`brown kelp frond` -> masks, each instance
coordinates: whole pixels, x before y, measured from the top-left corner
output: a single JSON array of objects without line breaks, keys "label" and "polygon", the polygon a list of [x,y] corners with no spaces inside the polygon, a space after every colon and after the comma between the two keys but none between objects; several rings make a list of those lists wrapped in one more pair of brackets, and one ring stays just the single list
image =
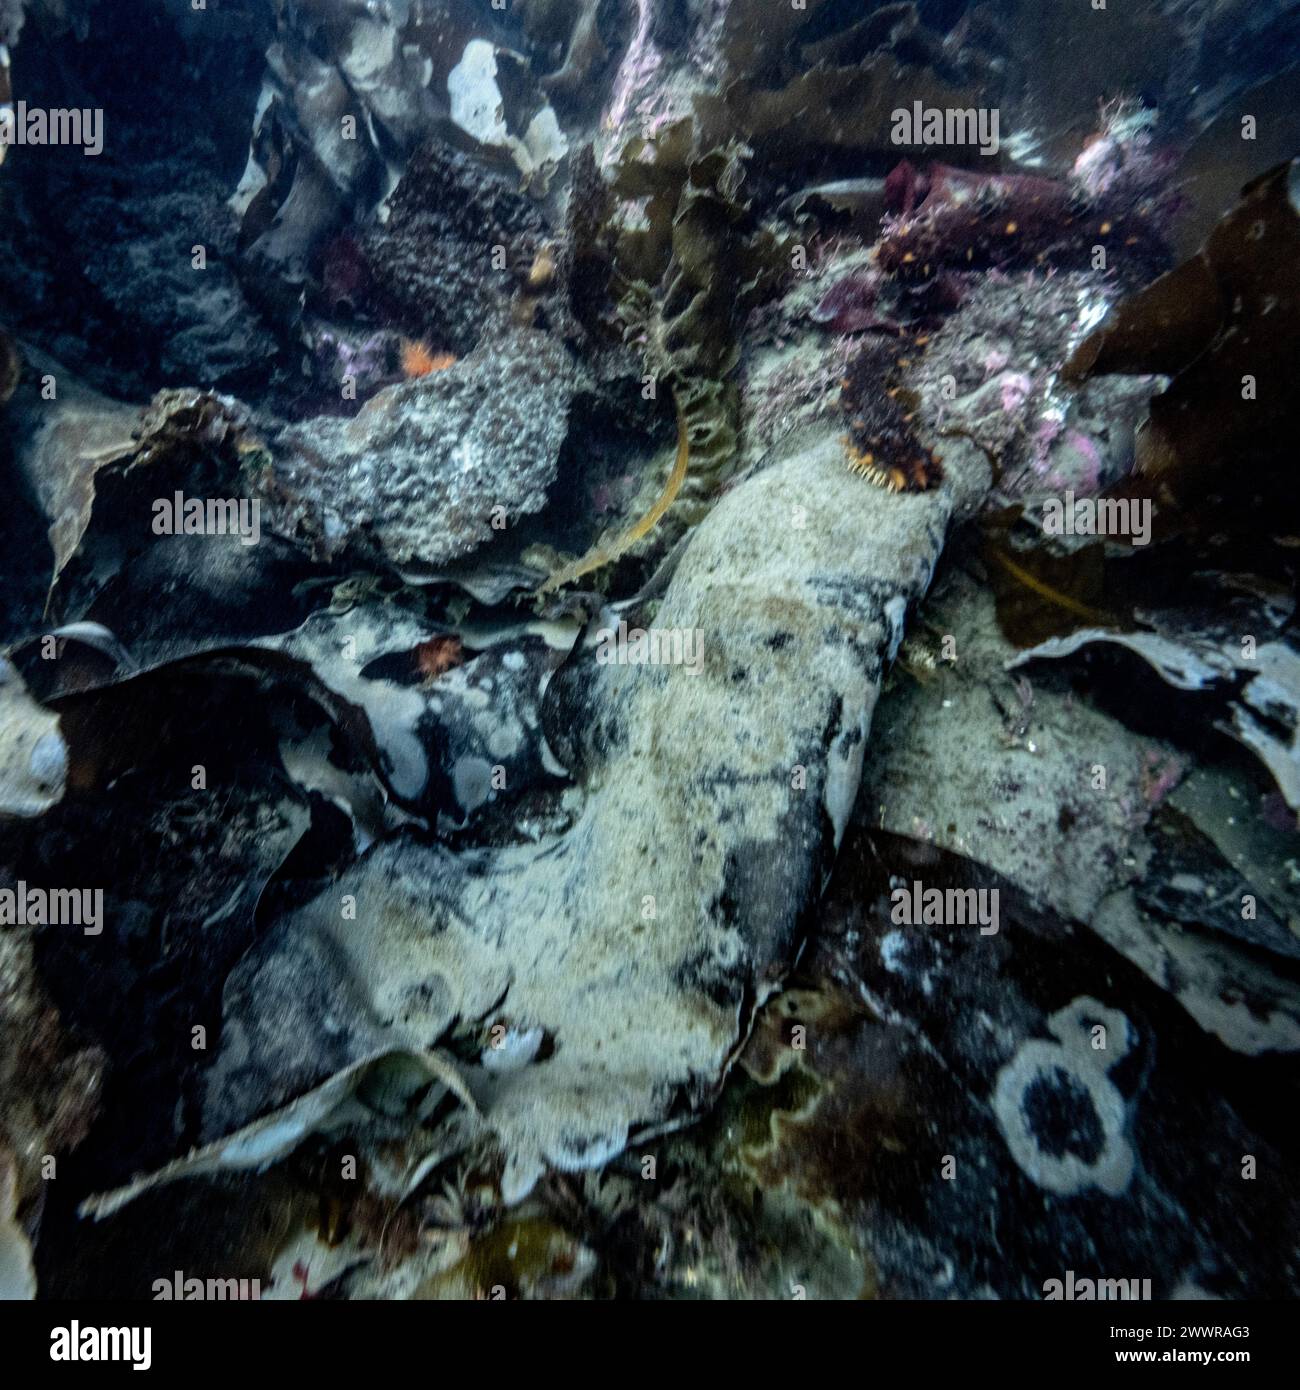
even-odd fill
[{"label": "brown kelp frond", "polygon": [[695,521],[737,464],[738,396],[731,379],[740,358],[740,333],[748,312],[776,292],[790,275],[792,237],[758,218],[750,188],[751,147],[735,137],[714,142],[701,138],[696,121],[688,117],[662,128],[654,137],[636,137],[626,142],[614,168],[611,189],[621,205],[642,209],[633,220],[617,219],[612,223],[614,283],[619,289],[618,311],[626,341],[643,349],[648,373],[671,386],[676,404],[690,422],[693,470],[677,512],[696,511]]},{"label": "brown kelp frond", "polygon": [[1294,517],[1291,458],[1277,443],[1291,436],[1300,366],[1300,159],[1275,166],[1246,185],[1239,203],[1218,222],[1199,254],[1121,302],[1067,360],[1061,376],[1068,385],[1111,374],[1170,376],[1170,384],[1151,399],[1148,418],[1136,440],[1136,470],[1166,505],[1190,516],[1205,512],[1208,498],[1240,493],[1240,480],[1249,476],[1253,489],[1271,495],[1282,510],[1272,515]]},{"label": "brown kelp frond", "polygon": [[597,569],[602,568],[617,559],[639,540],[649,534],[662,518],[675,499],[686,476],[689,462],[689,433],[684,412],[678,408],[678,441],[675,462],[664,489],[651,507],[626,533],[609,543],[603,539],[576,561],[553,572],[538,590],[539,595],[545,595]]}]

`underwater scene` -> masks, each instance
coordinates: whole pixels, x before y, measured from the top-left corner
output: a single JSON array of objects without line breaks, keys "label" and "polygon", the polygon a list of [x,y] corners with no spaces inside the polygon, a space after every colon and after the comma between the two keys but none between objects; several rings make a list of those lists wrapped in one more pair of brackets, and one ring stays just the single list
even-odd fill
[{"label": "underwater scene", "polygon": [[[1300,1288],[1300,0],[0,0],[0,1297],[30,1306],[114,1300],[138,1326],[167,1301],[790,1301],[1142,1304],[1295,1300]],[[43,1360],[150,1360],[128,1337],[72,1321]],[[1245,1360],[1242,1313],[1209,1312],[1204,1354]]]}]

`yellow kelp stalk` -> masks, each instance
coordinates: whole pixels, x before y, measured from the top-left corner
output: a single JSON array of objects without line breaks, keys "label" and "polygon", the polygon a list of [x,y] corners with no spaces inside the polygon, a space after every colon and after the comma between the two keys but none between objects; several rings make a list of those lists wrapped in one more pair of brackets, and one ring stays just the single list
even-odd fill
[{"label": "yellow kelp stalk", "polygon": [[677,497],[687,472],[689,460],[689,437],[685,414],[677,406],[678,440],[675,462],[663,491],[651,507],[630,529],[609,544],[603,539],[576,561],[553,572],[538,590],[539,595],[548,594],[573,581],[616,560],[657,525]]}]

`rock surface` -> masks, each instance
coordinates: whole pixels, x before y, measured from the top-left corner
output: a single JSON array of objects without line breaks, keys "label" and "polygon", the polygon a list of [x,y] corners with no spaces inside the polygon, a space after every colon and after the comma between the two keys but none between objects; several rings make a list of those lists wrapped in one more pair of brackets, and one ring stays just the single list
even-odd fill
[{"label": "rock surface", "polygon": [[568,428],[569,405],[579,373],[561,346],[541,332],[520,329],[438,372],[382,390],[351,420],[325,419],[289,428],[280,435],[272,485],[281,509],[280,525],[290,533],[302,529],[318,553],[328,557],[345,546],[373,547],[392,566],[418,562],[432,566],[462,556],[544,505]]}]

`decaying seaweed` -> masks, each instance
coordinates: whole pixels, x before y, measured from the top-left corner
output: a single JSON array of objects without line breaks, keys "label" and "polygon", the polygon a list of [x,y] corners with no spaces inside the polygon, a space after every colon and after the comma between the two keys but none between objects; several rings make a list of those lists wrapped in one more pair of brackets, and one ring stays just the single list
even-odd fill
[{"label": "decaying seaweed", "polygon": [[0,331],[0,406],[6,404],[17,388],[22,373],[22,360],[17,348],[7,335]]},{"label": "decaying seaweed", "polygon": [[536,45],[555,45],[562,54],[562,62],[540,79],[542,87],[555,98],[571,105],[590,104],[600,87],[595,81],[602,66],[610,61],[612,41],[617,34],[617,20],[596,0],[526,0],[523,6],[525,31]]},{"label": "decaying seaweed", "polygon": [[800,167],[834,152],[853,152],[860,156],[898,151],[890,133],[899,90],[935,109],[977,106],[974,72],[966,70],[956,53],[945,53],[938,37],[923,28],[914,4],[888,4],[858,21],[855,13],[827,16],[833,6],[815,3],[774,16],[765,5],[744,1],[728,6],[720,45],[725,66],[717,91],[701,94],[696,103],[706,141],[721,139],[723,132],[738,134],[766,161]]},{"label": "decaying seaweed", "polygon": [[[679,443],[665,482],[656,483],[643,508],[621,534],[603,539],[583,557],[552,572],[544,593],[612,562],[650,534],[669,510],[687,524],[698,520],[737,462],[736,389],[730,378],[739,359],[738,333],[746,313],[774,290],[788,269],[787,246],[771,228],[759,226],[743,193],[749,149],[734,142],[701,154],[691,118],[672,124],[653,139],[634,138],[623,147],[608,191],[596,192],[594,165],[575,189],[578,220],[572,224],[570,286],[581,267],[606,275],[619,290],[617,313],[625,340],[642,356],[647,381],[671,394],[679,422]],[[602,235],[591,216],[597,207],[609,209],[614,200],[620,201]],[[607,245],[607,261],[595,254],[599,238]]]},{"label": "decaying seaweed", "polygon": [[[37,1284],[32,1253],[51,1179],[58,1177],[58,1166],[84,1138],[99,1110],[105,1059],[99,1048],[79,1045],[69,1037],[39,978],[33,946],[34,929],[7,923],[0,928],[0,1299],[35,1298]],[[0,873],[0,888],[9,895],[26,892],[26,883],[15,883],[6,872]]]},{"label": "decaying seaweed", "polygon": [[[81,547],[103,492],[111,493],[110,510],[122,507],[122,496],[157,499],[188,487],[192,495],[205,496],[216,486],[219,492],[237,484],[242,466],[258,451],[245,410],[230,398],[204,391],[164,391],[141,410],[100,396],[52,360],[33,352],[27,382],[10,403],[11,416],[22,432],[16,460],[17,470],[49,519],[49,537],[55,563],[50,583],[51,595]],[[138,512],[136,534],[122,538],[129,548],[141,549],[148,544],[154,515],[146,503]]]},{"label": "decaying seaweed", "polygon": [[[469,865],[444,851],[396,841],[378,847],[354,872],[248,960],[230,989],[229,1048],[213,1074],[207,1105],[209,1135],[235,1134],[194,1159],[198,1172],[224,1161],[260,1167],[332,1114],[359,1069],[394,1050],[411,1060],[406,1109],[426,1087],[429,1049],[449,1049],[505,1159],[504,1190],[515,1200],[529,1192],[547,1165],[573,1171],[605,1163],[637,1132],[663,1126],[679,1096],[698,1107],[712,1092],[754,1003],[772,990],[795,943],[800,914],[840,836],[852,802],[882,667],[901,641],[903,615],[930,579],[925,546],[937,546],[953,507],[971,508],[989,477],[976,466],[947,487],[915,499],[862,490],[830,441],[788,457],[724,499],[693,532],[655,620],[671,628],[729,634],[726,650],[704,651],[699,675],[677,666],[667,682],[629,684],[601,674],[590,646],[549,684],[542,721],[554,749],[581,791],[568,832],[533,847],[511,846]],[[795,501],[808,506],[824,546],[821,572],[809,580],[805,543],[777,520]],[[584,1004],[595,989],[615,989],[625,1001],[625,1029],[616,1040]],[[760,557],[783,604],[755,623],[746,600]],[[329,999],[350,1022],[324,1058],[310,1021]],[[501,1026],[521,1054],[505,1071],[473,1040]],[[673,750],[670,762],[633,759],[639,775],[604,776],[609,761],[650,745]],[[703,857],[680,858],[686,825],[713,825]],[[645,864],[679,863],[671,878],[628,876],[627,855]],[[238,1129],[290,1101],[284,1124]],[[738,756],[746,794],[723,792]],[[807,768],[807,790],[791,793],[787,768]],[[284,1013],[291,994],[308,981],[308,1002]],[[711,577],[736,573],[741,554],[747,579],[740,587]],[[358,906],[340,927],[339,892]],[[857,635],[850,649],[835,636],[847,623]],[[611,921],[627,943],[611,952]],[[732,680],[735,669],[753,674],[754,684]],[[871,589],[857,586],[870,564]]]}]

